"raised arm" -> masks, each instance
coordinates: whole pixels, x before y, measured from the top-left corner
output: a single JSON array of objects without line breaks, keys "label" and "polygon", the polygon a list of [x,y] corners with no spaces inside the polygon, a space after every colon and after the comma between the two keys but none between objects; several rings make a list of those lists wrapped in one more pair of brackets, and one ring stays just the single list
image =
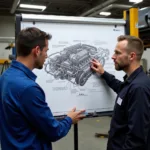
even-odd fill
[{"label": "raised arm", "polygon": [[120,80],[116,79],[114,75],[112,75],[105,71],[103,67],[100,63],[100,62],[94,59],[91,61],[91,69],[93,69],[93,70],[101,75],[102,78],[103,76],[103,80],[104,78],[106,82],[110,88],[112,88],[118,95],[118,93],[120,90],[121,85],[123,84]]}]

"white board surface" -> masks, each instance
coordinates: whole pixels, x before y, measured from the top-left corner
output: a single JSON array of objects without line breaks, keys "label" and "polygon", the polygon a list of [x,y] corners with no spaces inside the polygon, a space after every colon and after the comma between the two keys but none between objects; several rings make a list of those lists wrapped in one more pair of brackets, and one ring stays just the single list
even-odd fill
[{"label": "white board surface", "polygon": [[124,73],[119,71],[115,71],[113,62],[111,56],[113,55],[115,46],[117,42],[117,37],[120,35],[124,35],[124,25],[119,25],[116,27],[113,25],[80,24],[58,23],[51,23],[37,22],[34,24],[31,22],[21,22],[21,29],[28,27],[34,26],[42,30],[51,34],[52,38],[49,42],[49,49],[48,53],[49,57],[46,61],[44,66],[42,70],[35,69],[34,72],[37,76],[36,82],[42,87],[45,92],[46,100],[54,115],[55,116],[64,115],[75,106],[77,110],[82,109],[86,109],[86,112],[99,112],[112,111],[114,106],[116,95],[97,74],[90,74],[89,68],[90,66],[90,59],[94,57],[100,60],[104,64],[104,69],[110,73],[114,74],[118,79],[123,80]]}]

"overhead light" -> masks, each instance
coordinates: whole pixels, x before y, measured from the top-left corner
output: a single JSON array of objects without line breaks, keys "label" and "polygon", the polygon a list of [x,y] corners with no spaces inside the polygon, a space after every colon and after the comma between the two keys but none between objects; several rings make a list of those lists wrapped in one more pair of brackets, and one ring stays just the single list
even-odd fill
[{"label": "overhead light", "polygon": [[143,7],[145,8],[141,8],[140,10],[144,10],[148,8],[149,7]]},{"label": "overhead light", "polygon": [[111,15],[111,12],[101,12],[98,14],[102,15],[107,16]]},{"label": "overhead light", "polygon": [[142,2],[144,0],[129,0],[129,2],[132,2],[137,4],[138,3]]},{"label": "overhead light", "polygon": [[34,5],[24,4],[20,4],[19,7],[24,8],[37,9],[43,10],[42,11],[46,9],[46,6],[38,5]]}]

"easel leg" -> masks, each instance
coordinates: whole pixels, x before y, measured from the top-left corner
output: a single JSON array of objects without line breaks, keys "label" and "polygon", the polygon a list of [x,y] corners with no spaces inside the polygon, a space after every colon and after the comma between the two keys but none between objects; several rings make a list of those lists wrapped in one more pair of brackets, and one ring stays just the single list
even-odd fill
[{"label": "easel leg", "polygon": [[75,124],[74,127],[74,150],[78,150],[78,124]]}]

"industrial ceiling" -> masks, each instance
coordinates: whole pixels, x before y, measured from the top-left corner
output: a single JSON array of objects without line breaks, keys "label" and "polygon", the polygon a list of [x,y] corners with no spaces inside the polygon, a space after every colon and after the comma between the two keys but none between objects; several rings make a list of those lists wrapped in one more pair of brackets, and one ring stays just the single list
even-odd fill
[{"label": "industrial ceiling", "polygon": [[[132,7],[137,7],[141,8],[145,7],[150,6],[149,0],[143,0],[143,2],[137,4],[129,2],[129,0],[0,0],[0,15],[13,15],[17,13],[25,13],[44,14],[56,15],[71,16],[77,16],[100,17],[119,18],[123,18],[123,11],[128,9]],[[44,11],[38,10],[28,9],[20,8],[19,5],[22,4],[28,4],[39,5],[43,5],[47,6],[45,10]],[[101,12],[104,11],[111,12],[111,15],[109,16],[103,16],[98,14]]]}]

